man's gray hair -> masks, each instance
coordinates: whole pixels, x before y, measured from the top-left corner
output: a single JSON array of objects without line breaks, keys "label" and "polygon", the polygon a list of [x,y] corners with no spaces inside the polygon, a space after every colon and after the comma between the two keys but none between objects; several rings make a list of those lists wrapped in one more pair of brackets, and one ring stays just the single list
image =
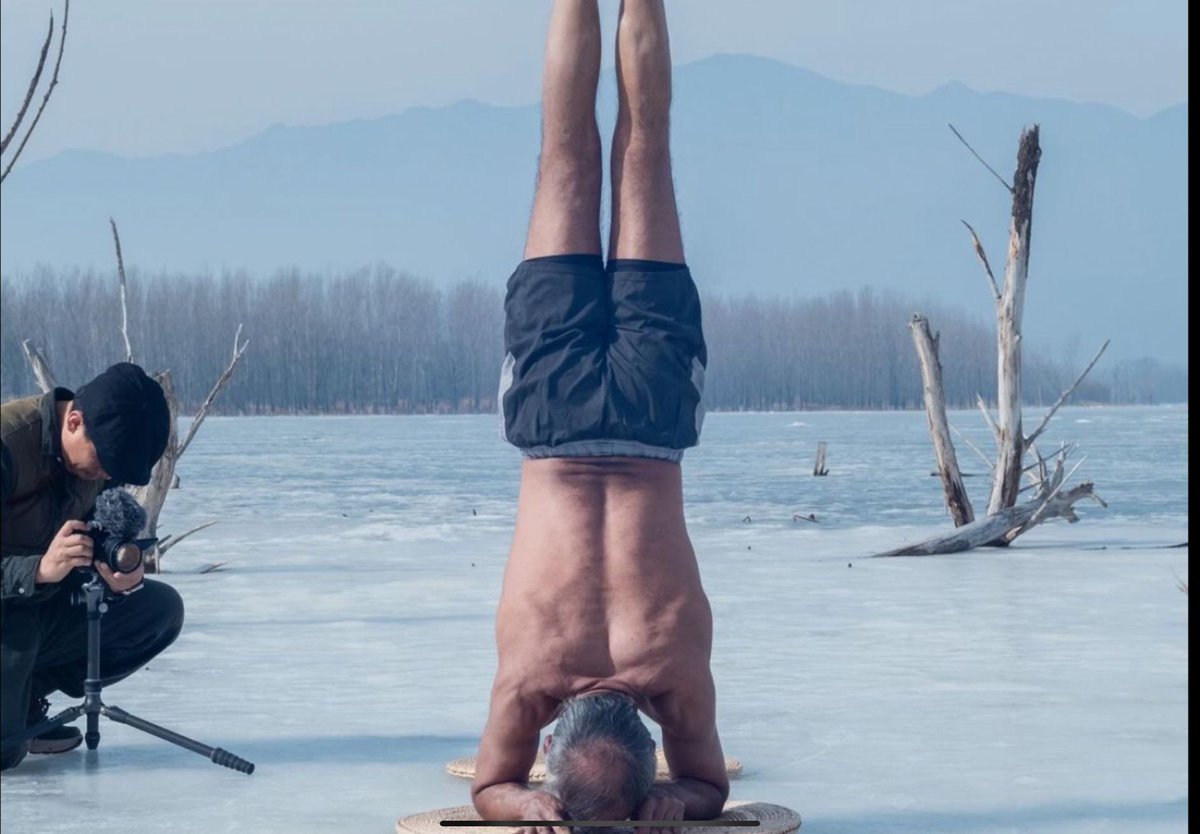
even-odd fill
[{"label": "man's gray hair", "polygon": [[628,808],[627,813],[633,813],[645,798],[655,779],[656,765],[653,740],[632,698],[616,691],[571,698],[564,702],[554,729],[546,763],[548,775],[545,789],[559,800],[565,819],[586,820],[606,819],[614,807]]}]

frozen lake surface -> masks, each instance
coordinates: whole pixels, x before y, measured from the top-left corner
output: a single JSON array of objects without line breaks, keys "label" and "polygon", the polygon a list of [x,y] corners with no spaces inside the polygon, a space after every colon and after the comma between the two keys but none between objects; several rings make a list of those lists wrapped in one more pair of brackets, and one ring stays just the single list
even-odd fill
[{"label": "frozen lake surface", "polygon": [[[872,560],[866,556],[949,528],[923,413],[714,414],[684,463],[689,524],[715,614],[714,671],[724,749],[745,764],[731,797],[788,805],[802,813],[805,834],[1044,832],[1051,834],[1184,832],[1188,826],[1188,598],[1176,586],[1188,573],[1187,540],[1187,408],[1064,408],[1041,449],[1072,439],[1089,458],[1077,475],[1094,481],[1110,508],[1080,504],[1081,524],[1054,522],[1024,536],[1014,548],[928,558]],[[518,454],[498,440],[495,417],[213,418],[180,463],[182,485],[166,504],[160,535],[220,520],[167,554],[164,578],[184,594],[188,618],[181,638],[145,670],[104,692],[108,702],[257,763],[250,777],[105,719],[99,751],[31,758],[0,778],[4,834],[55,832],[388,832],[399,815],[468,802],[468,783],[443,772],[446,761],[474,753],[484,721],[495,658],[492,629],[518,486]],[[983,449],[991,444],[978,414],[951,417]],[[810,475],[817,441],[829,442],[829,477]],[[976,506],[984,504],[988,478],[967,478]],[[985,464],[962,448],[963,469],[980,474]],[[201,576],[201,567],[221,560],[228,568]],[[793,522],[793,513],[816,514],[819,523]]]}]

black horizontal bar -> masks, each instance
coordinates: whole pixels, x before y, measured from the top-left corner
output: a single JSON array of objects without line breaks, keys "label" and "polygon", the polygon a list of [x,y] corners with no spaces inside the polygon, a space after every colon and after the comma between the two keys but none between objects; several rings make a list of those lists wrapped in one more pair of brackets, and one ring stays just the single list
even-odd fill
[{"label": "black horizontal bar", "polygon": [[589,820],[567,821],[529,820],[442,820],[438,823],[444,827],[554,827],[559,828],[582,827],[618,827],[622,828],[641,827],[667,828],[672,827],[758,827],[761,823],[757,820],[717,820]]}]

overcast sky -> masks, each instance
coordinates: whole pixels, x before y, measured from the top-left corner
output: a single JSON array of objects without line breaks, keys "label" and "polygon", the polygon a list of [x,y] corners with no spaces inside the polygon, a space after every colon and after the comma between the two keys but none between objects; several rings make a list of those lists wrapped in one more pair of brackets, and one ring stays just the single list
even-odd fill
[{"label": "overcast sky", "polygon": [[[391,114],[415,105],[438,105],[469,97],[505,105],[536,101],[548,0],[76,0],[72,7],[60,84],[22,163],[74,146],[135,155],[203,151],[232,144],[274,124],[314,124]],[[1187,0],[720,0],[672,0],[669,4],[674,60],[680,64],[725,51],[777,58],[839,80],[919,95],[953,79],[976,89],[1107,103],[1143,116],[1187,99]],[[52,10],[60,17],[62,0],[4,0],[0,7],[0,116],[5,130],[21,102]],[[616,0],[601,0],[608,30],[617,10]]]}]

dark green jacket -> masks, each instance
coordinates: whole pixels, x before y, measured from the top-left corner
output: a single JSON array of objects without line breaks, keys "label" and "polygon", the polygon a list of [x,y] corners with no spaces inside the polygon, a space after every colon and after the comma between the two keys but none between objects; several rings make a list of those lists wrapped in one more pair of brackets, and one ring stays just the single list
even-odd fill
[{"label": "dark green jacket", "polygon": [[105,486],[105,481],[87,481],[71,475],[64,467],[61,456],[61,432],[56,403],[73,399],[74,393],[64,388],[58,388],[44,395],[0,404],[0,563],[2,567],[0,594],[4,604],[41,601],[57,591],[60,584],[36,586],[34,581],[39,561],[62,526],[69,520],[82,520],[92,511],[96,498]]}]

